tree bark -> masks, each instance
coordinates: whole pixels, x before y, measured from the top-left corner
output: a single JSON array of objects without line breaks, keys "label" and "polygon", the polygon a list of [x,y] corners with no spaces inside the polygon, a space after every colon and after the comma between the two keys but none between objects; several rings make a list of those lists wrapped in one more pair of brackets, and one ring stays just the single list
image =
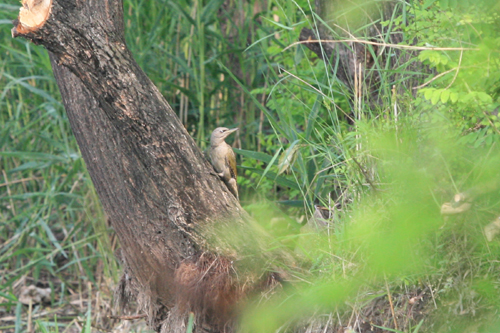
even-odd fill
[{"label": "tree bark", "polygon": [[56,80],[59,86],[71,126],[104,209],[119,238],[128,271],[126,281],[132,280],[140,289],[143,308],[147,311],[150,323],[157,331],[183,332],[187,312],[195,311],[198,332],[202,327],[215,331],[228,330],[233,316],[232,309],[242,293],[237,280],[232,278],[234,252],[212,251],[206,239],[215,235],[206,235],[213,225],[242,225],[248,218],[235,198],[217,176],[164,98],[134,60],[125,43],[123,32],[123,9],[121,0],[23,0],[23,7],[12,31],[14,37],[21,36],[46,47],[49,52]]}]

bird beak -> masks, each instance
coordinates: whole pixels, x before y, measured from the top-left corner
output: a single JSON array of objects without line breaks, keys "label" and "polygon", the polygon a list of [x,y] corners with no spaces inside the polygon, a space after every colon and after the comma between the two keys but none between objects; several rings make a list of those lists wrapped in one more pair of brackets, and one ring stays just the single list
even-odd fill
[{"label": "bird beak", "polygon": [[232,129],[226,132],[227,134],[228,135],[238,130],[240,128],[235,128],[233,129]]}]

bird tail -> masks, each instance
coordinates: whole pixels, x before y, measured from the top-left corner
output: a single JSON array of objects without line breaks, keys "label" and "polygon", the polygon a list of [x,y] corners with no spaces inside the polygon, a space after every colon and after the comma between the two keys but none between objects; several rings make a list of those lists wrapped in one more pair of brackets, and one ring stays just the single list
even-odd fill
[{"label": "bird tail", "polygon": [[236,179],[232,178],[227,183],[228,188],[233,194],[237,199],[239,202],[239,197],[237,185]]}]

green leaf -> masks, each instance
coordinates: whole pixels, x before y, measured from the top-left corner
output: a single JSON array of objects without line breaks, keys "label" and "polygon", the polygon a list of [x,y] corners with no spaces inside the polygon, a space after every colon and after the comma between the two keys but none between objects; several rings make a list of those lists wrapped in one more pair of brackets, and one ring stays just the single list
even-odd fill
[{"label": "green leaf", "polygon": [[218,10],[221,6],[224,1],[225,0],[211,0],[204,8],[201,17],[201,21],[205,23],[206,24],[215,19],[214,15]]},{"label": "green leaf", "polygon": [[432,93],[431,102],[433,105],[436,105],[440,98],[440,97],[442,90],[438,89],[439,90],[436,90]]},{"label": "green leaf", "polygon": [[433,92],[434,94],[435,89],[426,89],[423,91],[424,95],[424,96],[426,100],[430,100],[432,96]]},{"label": "green leaf", "polygon": [[412,333],[418,333],[420,328],[422,325],[424,321],[424,319],[421,319],[421,320],[415,328]]},{"label": "green leaf", "polygon": [[421,54],[418,55],[418,59],[422,62],[428,59],[429,59],[429,58],[433,51],[430,51],[426,50],[419,53]]},{"label": "green leaf", "polygon": [[269,93],[269,89],[265,87],[260,87],[258,88],[252,89],[250,92],[250,94],[254,95],[266,93]]},{"label": "green leaf", "polygon": [[426,9],[436,2],[436,0],[426,0],[423,5],[423,8],[421,9]]},{"label": "green leaf", "polygon": [[293,27],[289,27],[282,24],[280,24],[280,23],[265,17],[266,16],[259,16],[262,18],[274,25],[275,25],[283,29],[289,30],[293,30]]},{"label": "green leaf", "polygon": [[15,315],[15,328],[14,332],[16,333],[20,333],[22,328],[22,318],[21,320],[22,310],[23,306],[21,302],[18,302],[16,306]]},{"label": "green leaf", "polygon": [[10,174],[21,171],[28,170],[37,170],[39,171],[51,166],[51,163],[30,161],[10,170],[9,172]]},{"label": "green leaf", "polygon": [[280,152],[281,152],[281,147],[280,147],[275,154],[272,159],[269,163],[261,176],[261,177],[257,185],[258,188],[262,180],[266,175],[269,171],[273,164],[274,164],[278,157]]},{"label": "green leaf", "polygon": [[458,101],[459,97],[459,95],[455,92],[451,92],[450,95],[450,99],[452,103],[456,103]]},{"label": "green leaf", "polygon": [[374,328],[375,327],[381,329],[384,331],[392,332],[397,333],[405,333],[405,332],[398,330],[386,327],[374,325],[373,323]]},{"label": "green leaf", "polygon": [[[281,176],[279,176],[275,173],[271,171],[270,171],[266,173],[266,177],[274,181],[279,185],[284,187],[288,187],[293,189],[300,190],[298,184],[285,178]],[[241,166],[242,169],[248,170],[255,173],[261,176],[264,172],[264,170],[250,167]]]},{"label": "green leaf", "polygon": [[91,302],[88,302],[88,308],[86,317],[86,323],[84,329],[84,333],[92,333],[91,320],[92,319],[91,312]]},{"label": "green leaf", "polygon": [[321,104],[323,100],[323,96],[318,94],[316,98],[311,111],[308,117],[308,119],[305,137],[307,141],[309,139],[315,124],[319,111]]},{"label": "green leaf", "polygon": [[48,330],[40,320],[36,320],[35,322],[40,330],[41,332],[42,333],[51,333]]},{"label": "green leaf", "polygon": [[[5,10],[16,12],[18,12],[20,6],[18,5],[12,5],[1,3],[0,5],[0,9]],[[12,21],[10,21],[10,24],[12,24]]]},{"label": "green leaf", "polygon": [[246,150],[234,148],[233,149],[236,154],[239,154],[249,158],[267,163],[270,163],[273,157],[273,156],[260,152]]},{"label": "green leaf", "polygon": [[0,156],[10,157],[14,157],[22,159],[26,159],[41,160],[59,162],[63,162],[67,161],[67,159],[63,157],[55,155],[45,153],[31,152],[27,152],[23,151],[19,152],[6,151],[4,152],[0,152]]},{"label": "green leaf", "polygon": [[71,266],[77,263],[86,261],[90,259],[97,258],[102,258],[102,256],[100,255],[90,255],[92,256],[88,256],[75,259],[58,268],[56,271],[57,272],[58,272],[62,271]]},{"label": "green leaf", "polygon": [[289,170],[295,161],[297,156],[297,152],[300,146],[296,145],[301,141],[299,140],[295,140],[286,151],[284,155],[282,155],[279,161],[279,167],[278,176],[287,170]]},{"label": "green leaf", "polygon": [[45,231],[47,236],[52,243],[60,252],[65,258],[68,258],[68,256],[66,252],[64,251],[59,242],[48,225],[44,221],[40,219],[39,222],[39,223]]},{"label": "green leaf", "polygon": [[286,205],[287,206],[294,207],[303,208],[305,204],[304,200],[283,200],[281,201],[277,201],[278,204]]},{"label": "green leaf", "polygon": [[445,90],[443,91],[442,92],[440,98],[442,103],[446,103],[449,100],[450,94],[451,93],[450,90]]},{"label": "green leaf", "polygon": [[9,89],[8,86],[11,86],[17,84],[25,88],[34,94],[39,96],[52,103],[55,105],[61,105],[61,102],[57,100],[51,95],[42,89],[37,88],[24,81],[32,79],[47,79],[46,77],[38,76],[33,76],[20,78],[16,78],[4,72],[3,75],[12,81],[9,84],[4,90],[0,98],[0,101],[4,99]]},{"label": "green leaf", "polygon": [[186,19],[194,26],[196,26],[196,22],[195,21],[188,12],[187,12],[182,8],[180,3],[177,1],[169,1],[169,7],[172,11],[176,10],[177,13],[179,13]]},{"label": "green leaf", "polygon": [[449,60],[445,55],[441,54],[439,58],[439,63],[440,63],[444,65],[446,65],[447,64]]},{"label": "green leaf", "polygon": [[195,313],[191,312],[189,314],[188,324],[186,329],[186,333],[191,333],[193,332],[194,324],[194,314]]},{"label": "green leaf", "polygon": [[10,301],[15,302],[17,301],[17,299],[14,295],[10,293],[8,294],[1,291],[0,292],[0,296]]},{"label": "green leaf", "polygon": [[477,95],[478,99],[482,102],[486,104],[491,104],[493,101],[492,97],[488,94],[483,92],[478,92]]}]

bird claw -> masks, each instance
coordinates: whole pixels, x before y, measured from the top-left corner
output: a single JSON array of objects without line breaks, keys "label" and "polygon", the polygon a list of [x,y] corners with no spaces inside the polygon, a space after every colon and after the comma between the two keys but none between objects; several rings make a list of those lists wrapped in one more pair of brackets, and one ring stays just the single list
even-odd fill
[{"label": "bird claw", "polygon": [[216,176],[223,180],[224,178],[224,174],[222,173],[217,173],[214,171],[210,171],[209,173],[214,176]]}]

